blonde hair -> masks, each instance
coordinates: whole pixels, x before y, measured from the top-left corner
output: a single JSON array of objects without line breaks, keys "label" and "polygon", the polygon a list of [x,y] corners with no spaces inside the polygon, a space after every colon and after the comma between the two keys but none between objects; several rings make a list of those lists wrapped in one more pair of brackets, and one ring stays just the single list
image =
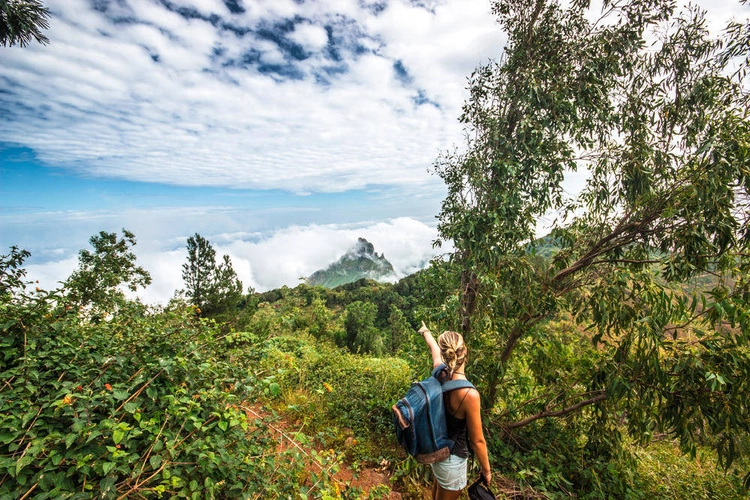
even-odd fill
[{"label": "blonde hair", "polygon": [[453,331],[444,331],[438,338],[437,342],[441,352],[441,358],[446,365],[450,376],[452,377],[456,370],[464,364],[467,354],[467,350],[462,335]]}]

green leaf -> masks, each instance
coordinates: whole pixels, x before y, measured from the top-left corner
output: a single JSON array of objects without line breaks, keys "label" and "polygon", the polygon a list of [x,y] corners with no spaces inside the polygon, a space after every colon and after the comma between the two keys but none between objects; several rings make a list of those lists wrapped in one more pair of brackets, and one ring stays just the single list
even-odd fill
[{"label": "green leaf", "polygon": [[125,391],[119,390],[114,390],[113,392],[112,390],[112,395],[115,400],[121,401],[126,399],[129,397],[129,393]]},{"label": "green leaf", "polygon": [[34,461],[34,457],[30,454],[27,454],[17,460],[15,470],[16,476],[18,476],[18,473],[25,467],[30,464]]},{"label": "green leaf", "polygon": [[99,482],[99,486],[102,498],[111,498],[116,495],[115,482],[116,482],[115,478],[111,477],[106,477]]},{"label": "green leaf", "polygon": [[228,422],[224,420],[222,420],[218,422],[218,426],[222,431],[226,431],[228,427]]},{"label": "green leaf", "polygon": [[149,459],[150,466],[155,470],[158,469],[161,464],[162,460],[161,456],[159,455],[152,455]]},{"label": "green leaf", "polygon": [[77,440],[78,436],[78,435],[74,433],[71,433],[66,436],[65,441],[66,449],[70,448],[71,445]]},{"label": "green leaf", "polygon": [[101,431],[100,431],[96,429],[92,430],[87,438],[86,443],[87,443],[95,439],[101,435]]},{"label": "green leaf", "polygon": [[118,428],[113,431],[113,440],[115,444],[119,444],[121,442],[125,435],[125,431],[122,430]]},{"label": "green leaf", "polygon": [[19,437],[19,433],[17,432],[10,432],[2,431],[4,432],[0,432],[0,443],[5,444],[7,444],[13,441],[18,437]]},{"label": "green leaf", "polygon": [[5,322],[1,324],[0,325],[0,330],[6,330],[12,326],[18,323],[18,320],[14,319]]},{"label": "green leaf", "polygon": [[272,397],[278,397],[281,393],[280,385],[276,382],[272,382],[269,386],[269,391]]},{"label": "green leaf", "polygon": [[106,475],[116,466],[116,462],[104,462],[102,465],[103,474]]}]

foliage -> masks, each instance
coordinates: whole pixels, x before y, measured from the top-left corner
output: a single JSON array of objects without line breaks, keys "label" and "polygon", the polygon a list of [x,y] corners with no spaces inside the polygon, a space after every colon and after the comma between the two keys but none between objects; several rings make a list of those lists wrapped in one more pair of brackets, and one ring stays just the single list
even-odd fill
[{"label": "foliage", "polygon": [[208,240],[197,233],[187,239],[187,248],[188,252],[187,263],[183,264],[182,276],[186,286],[186,293],[193,305],[197,306],[203,316],[211,316],[231,310],[238,305],[242,297],[242,284],[238,278],[228,255],[224,255],[220,264],[216,264],[216,252]]},{"label": "foliage", "polygon": [[[750,67],[750,20],[746,19],[744,23],[732,20],[728,24],[726,30],[726,35],[722,41],[723,50],[719,55],[719,59],[722,64],[726,64],[734,58],[740,57],[744,57],[744,64],[740,64],[734,75],[739,81],[743,81],[747,74],[747,68]],[[747,4],[749,0],[740,0],[740,3]]]},{"label": "foliage", "polygon": [[21,267],[23,263],[30,255],[28,251],[19,249],[17,246],[11,246],[10,253],[0,256],[0,297],[5,301],[11,301],[15,293],[24,287],[26,271]]},{"label": "foliage", "polygon": [[[120,498],[125,496],[195,498],[289,497],[305,490],[311,497],[328,487],[327,469],[321,471],[313,483],[298,449],[276,452],[276,441],[270,436],[264,418],[248,418],[240,406],[252,399],[263,382],[241,365],[233,364],[216,326],[206,319],[196,319],[193,307],[147,313],[138,303],[124,302],[109,320],[97,322],[82,321],[78,309],[57,307],[64,299],[63,292],[34,291],[30,296],[25,290],[20,267],[26,254],[15,250],[1,259],[3,294],[0,301],[0,380],[4,381],[0,391],[0,497],[70,498]],[[310,489],[314,482],[320,490]]]},{"label": "foliage", "polygon": [[404,343],[404,339],[408,338],[412,334],[413,330],[411,326],[407,321],[404,313],[395,305],[391,303],[390,312],[388,319],[390,330],[391,345],[390,346],[390,352],[394,354],[398,352]]},{"label": "foliage", "polygon": [[[621,416],[631,436],[645,444],[656,432],[676,435],[685,451],[694,453],[698,443],[714,445],[721,463],[728,466],[736,458],[740,440],[750,429],[745,397],[750,385],[750,356],[747,333],[750,329],[750,203],[750,127],[744,71],[728,76],[726,47],[735,47],[731,41],[710,38],[703,13],[694,7],[676,14],[670,1],[605,1],[602,15],[587,15],[588,2],[573,2],[565,7],[553,0],[506,0],[493,2],[493,10],[509,40],[503,60],[480,67],[470,78],[470,96],[461,119],[467,129],[467,150],[439,158],[435,168],[449,189],[440,214],[439,236],[454,243],[453,261],[461,268],[458,300],[449,303],[458,313],[471,350],[494,354],[478,361],[485,372],[485,403],[489,409],[497,402],[523,339],[544,336],[544,322],[567,310],[590,333],[584,336],[601,352],[586,363],[565,368],[531,392],[542,399],[504,426],[509,429],[547,417],[564,417],[577,411],[590,420],[596,415]],[[560,247],[550,259],[536,255],[533,241],[537,222],[551,210],[558,211],[550,238]],[[577,197],[566,197],[562,182],[567,171],[587,170],[587,184]],[[706,275],[714,276],[713,286],[684,293],[684,281]],[[593,426],[592,433],[618,432],[619,426]]]},{"label": "foliage", "polygon": [[295,336],[277,336],[256,343],[257,363],[278,385],[277,389],[268,391],[267,396],[284,398],[288,401],[294,401],[295,406],[286,410],[303,417],[313,429],[348,429],[356,436],[376,440],[391,436],[392,426],[391,405],[405,393],[412,379],[412,372],[403,360],[396,358],[376,358],[360,356],[345,352],[329,343],[317,341],[299,334]]},{"label": "foliage", "polygon": [[310,331],[316,338],[325,338],[329,331],[329,325],[332,319],[332,313],[327,309],[323,300],[319,298],[314,298],[311,305],[312,313]]},{"label": "foliage", "polygon": [[12,46],[16,44],[24,48],[33,39],[42,44],[46,44],[50,41],[41,31],[49,28],[49,11],[40,0],[0,0],[0,46]]},{"label": "foliage", "polygon": [[491,436],[489,443],[495,474],[511,480],[522,490],[526,490],[531,498],[563,499],[572,497],[593,500],[613,498],[668,500],[676,499],[741,499],[747,496],[738,468],[725,474],[719,467],[710,449],[701,449],[695,459],[680,453],[679,447],[669,440],[655,442],[644,448],[629,442],[619,442],[616,433],[610,433],[610,439],[589,442],[586,437],[586,428],[560,420],[547,419],[538,421],[515,432],[512,439],[500,439],[501,436]]},{"label": "foliage", "polygon": [[[452,319],[440,302],[455,303],[450,263],[442,262],[393,286],[367,282],[350,288],[339,297],[354,301],[329,309],[323,300],[327,293],[342,293],[305,285],[277,290],[278,301],[258,303],[258,311],[244,319],[246,330],[234,331],[211,319],[200,318],[179,300],[165,310],[150,310],[128,301],[99,323],[86,322],[78,309],[59,307],[66,291],[28,291],[21,265],[29,254],[14,248],[0,259],[0,344],[0,497],[69,497],[118,496],[217,498],[361,498],[367,495],[361,488],[337,482],[333,476],[343,459],[353,466],[390,464],[396,486],[405,498],[421,498],[430,470],[409,461],[394,442],[390,407],[406,390],[410,382],[429,373],[429,357],[419,336],[409,329],[407,315],[429,314],[446,328]],[[549,381],[575,373],[583,386],[587,372],[608,354],[588,341],[570,316],[561,316],[519,341],[516,356],[508,365],[499,404],[484,416],[495,475],[512,481],[533,497],[561,498],[574,493],[581,498],[665,498],[688,491],[689,479],[706,498],[742,498],[739,469],[724,477],[699,447],[696,461],[676,455],[670,441],[644,449],[623,441],[616,429],[628,420],[589,407],[562,420],[541,419],[507,434],[504,423],[545,409]],[[362,356],[335,346],[331,340],[344,333],[348,306],[360,302],[354,309],[368,309],[369,324],[376,323],[380,305],[389,304],[391,332],[400,340],[399,358]],[[482,365],[489,361],[483,353],[472,351],[470,373],[486,386]],[[296,421],[294,432],[288,431],[283,438],[298,443],[278,449],[278,433]],[[370,499],[385,496],[385,486],[369,490]],[[286,422],[279,427],[277,412],[284,414]],[[490,344],[491,335],[474,337]]]},{"label": "foliage", "polygon": [[122,287],[134,291],[151,283],[151,275],[143,268],[136,265],[136,257],[132,250],[136,243],[134,234],[123,228],[123,236],[118,238],[117,233],[101,232],[89,239],[94,251],[84,249],[79,252],[79,266],[64,283],[68,300],[81,307],[92,307],[95,313],[108,313],[125,303],[125,297]]},{"label": "foliage", "polygon": [[382,338],[374,323],[376,318],[377,308],[372,302],[355,301],[347,305],[346,309],[345,330],[345,335],[341,343],[354,353],[371,353],[376,356],[382,354],[383,350],[383,345]]}]

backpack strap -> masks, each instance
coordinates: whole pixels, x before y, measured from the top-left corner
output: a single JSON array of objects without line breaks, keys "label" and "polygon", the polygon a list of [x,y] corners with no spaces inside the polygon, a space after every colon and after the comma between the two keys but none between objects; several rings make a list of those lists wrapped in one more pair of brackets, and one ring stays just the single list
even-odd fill
[{"label": "backpack strap", "polygon": [[440,376],[441,372],[447,368],[447,366],[445,363],[441,363],[441,364],[434,368],[431,375],[439,380],[440,380]]},{"label": "backpack strap", "polygon": [[[454,390],[464,388],[471,388],[475,389],[475,386],[467,380],[463,379],[459,379],[455,380],[450,380],[441,383],[443,393]],[[434,368],[431,375],[439,380],[440,380],[440,375],[447,367],[446,363],[442,363]]]}]

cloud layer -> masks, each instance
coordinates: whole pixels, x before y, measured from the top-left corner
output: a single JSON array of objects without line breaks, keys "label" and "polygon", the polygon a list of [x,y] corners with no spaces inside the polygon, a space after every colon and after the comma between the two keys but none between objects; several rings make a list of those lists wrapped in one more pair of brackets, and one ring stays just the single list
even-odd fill
[{"label": "cloud layer", "polygon": [[[397,277],[401,278],[424,267],[432,257],[447,249],[434,249],[431,244],[437,236],[436,228],[411,218],[400,218],[388,221],[345,225],[323,225],[293,226],[264,234],[233,233],[229,234],[202,234],[210,241],[218,256],[229,255],[243,285],[261,291],[287,286],[294,287],[304,278],[336,261],[362,237],[373,243],[376,252],[381,253],[393,264]],[[179,289],[184,287],[182,280],[182,265],[187,260],[186,237],[170,241],[171,247],[155,245],[147,240],[144,246],[140,240],[134,249],[138,264],[148,270],[153,279],[152,285],[136,294],[147,303],[165,303]],[[28,279],[39,280],[41,288],[54,289],[77,267],[77,257],[68,253],[43,263],[27,265]]]},{"label": "cloud layer", "polygon": [[461,140],[458,118],[466,77],[476,65],[499,53],[502,41],[485,0],[393,1],[340,0],[321,2],[286,0],[45,0],[52,13],[49,46],[3,49],[0,70],[0,138],[32,148],[42,162],[88,175],[178,185],[288,190],[297,193],[343,191],[373,185],[416,185],[431,181],[426,170],[440,151]]}]

